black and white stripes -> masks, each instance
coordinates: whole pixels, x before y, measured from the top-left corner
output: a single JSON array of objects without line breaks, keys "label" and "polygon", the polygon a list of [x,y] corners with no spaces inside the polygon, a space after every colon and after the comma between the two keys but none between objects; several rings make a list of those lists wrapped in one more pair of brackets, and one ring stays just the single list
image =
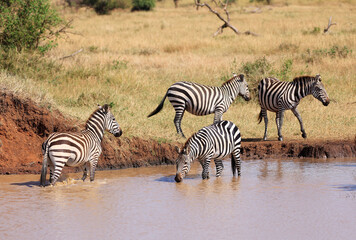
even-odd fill
[{"label": "black and white stripes", "polygon": [[229,121],[220,121],[203,128],[189,138],[180,152],[179,150],[179,155],[176,164],[177,170],[175,179],[177,182],[181,182],[190,169],[191,163],[197,158],[203,167],[202,176],[203,179],[209,178],[209,165],[211,160],[215,160],[216,170],[216,176],[219,177],[223,169],[222,159],[223,159],[231,154],[231,164],[233,175],[236,175],[236,169],[239,176],[240,174],[241,163],[240,156],[241,138],[239,130],[235,124]]},{"label": "black and white stripes", "polygon": [[162,101],[154,111],[147,116],[150,117],[160,112],[163,107],[164,102],[167,96],[173,106],[176,112],[174,122],[178,134],[180,134],[184,137],[181,127],[181,122],[185,110],[195,115],[201,116],[213,113],[215,114],[214,118],[214,122],[221,121],[223,113],[227,111],[229,107],[238,95],[242,96],[246,101],[250,100],[250,95],[247,83],[244,78],[244,74],[239,76],[235,75],[221,86],[220,87],[208,86],[190,82],[178,82],[169,87]]},{"label": "black and white stripes", "polygon": [[303,139],[307,137],[303,125],[302,119],[297,109],[297,107],[301,99],[308,95],[312,94],[317,99],[322,102],[324,106],[327,106],[330,102],[326,91],[321,81],[320,75],[316,75],[315,77],[307,76],[296,77],[292,82],[284,82],[274,78],[268,78],[262,79],[258,87],[259,102],[261,107],[259,118],[260,123],[264,117],[265,127],[264,140],[267,140],[267,127],[268,121],[267,114],[267,110],[274,112],[276,112],[276,121],[278,132],[278,138],[281,142],[283,138],[281,131],[283,123],[283,119],[284,111],[291,109],[292,111],[299,121]]},{"label": "black and white stripes", "polygon": [[54,185],[61,174],[62,170],[65,165],[73,167],[82,167],[84,172],[82,178],[83,182],[87,176],[87,168],[90,172],[90,181],[94,180],[95,169],[100,155],[102,151],[101,142],[106,129],[116,137],[121,136],[122,131],[109,109],[108,105],[104,105],[103,107],[99,106],[97,110],[90,116],[86,123],[86,129],[81,132],[75,133],[52,133],[42,145],[42,151],[44,155],[43,163],[42,167],[40,185],[45,187],[46,181],[47,166],[49,163],[50,169],[50,183]]}]

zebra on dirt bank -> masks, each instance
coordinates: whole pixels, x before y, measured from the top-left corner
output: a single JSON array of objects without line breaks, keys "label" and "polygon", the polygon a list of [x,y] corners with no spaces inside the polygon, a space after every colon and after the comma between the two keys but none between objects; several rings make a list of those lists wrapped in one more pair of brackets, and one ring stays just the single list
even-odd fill
[{"label": "zebra on dirt bank", "polygon": [[156,114],[162,110],[166,97],[168,97],[176,112],[174,122],[178,134],[180,134],[185,137],[181,128],[181,121],[186,110],[192,114],[200,116],[207,115],[213,113],[215,114],[214,118],[214,122],[221,121],[223,113],[225,113],[238,95],[242,96],[247,101],[251,100],[247,82],[245,81],[243,73],[239,75],[235,75],[219,87],[202,85],[197,83],[187,82],[184,81],[175,83],[169,87],[164,97],[156,109],[147,116],[150,117]]},{"label": "zebra on dirt bank", "polygon": [[65,165],[73,167],[82,167],[83,171],[83,175],[82,180],[84,181],[87,176],[87,169],[89,169],[90,175],[90,180],[94,181],[95,170],[99,157],[102,151],[101,142],[106,129],[116,137],[120,137],[122,135],[122,131],[116,121],[107,104],[103,106],[98,105],[98,109],[93,112],[87,121],[85,130],[77,133],[52,133],[42,145],[42,151],[44,156],[43,161],[40,182],[40,186],[45,186],[46,182],[47,166],[50,165],[50,184],[54,185],[60,176],[63,168]]},{"label": "zebra on dirt bank", "polygon": [[205,179],[209,178],[209,165],[211,160],[214,160],[216,167],[216,176],[219,177],[223,169],[223,164],[222,159],[230,155],[231,157],[231,165],[233,174],[235,177],[236,169],[239,177],[241,173],[241,161],[240,157],[241,145],[241,136],[238,127],[233,123],[229,121],[220,121],[201,129],[190,137],[186,142],[182,150],[177,149],[179,155],[176,162],[176,170],[175,182],[181,182],[186,175],[190,170],[191,163],[196,159],[198,159],[203,168],[202,174],[202,178]]},{"label": "zebra on dirt bank", "polygon": [[312,94],[314,98],[318,99],[324,106],[328,106],[330,101],[324,86],[321,81],[321,77],[318,73],[315,77],[311,76],[303,76],[297,77],[291,82],[281,81],[275,78],[269,77],[261,80],[258,86],[258,90],[259,102],[261,109],[258,119],[260,123],[264,117],[265,127],[264,140],[267,140],[267,123],[268,125],[267,110],[276,113],[276,121],[278,132],[278,140],[283,141],[282,130],[284,111],[290,109],[299,121],[303,139],[307,137],[303,124],[302,119],[297,109],[297,107],[301,99],[308,95]]}]

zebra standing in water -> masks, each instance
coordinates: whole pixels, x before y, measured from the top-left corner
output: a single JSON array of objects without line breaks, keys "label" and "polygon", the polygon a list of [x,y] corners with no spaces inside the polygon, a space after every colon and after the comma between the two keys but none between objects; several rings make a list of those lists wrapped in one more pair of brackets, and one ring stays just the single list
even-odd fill
[{"label": "zebra standing in water", "polygon": [[202,178],[205,179],[209,178],[209,165],[212,158],[215,162],[216,168],[216,176],[219,177],[223,169],[222,159],[231,154],[231,165],[233,174],[235,177],[236,169],[239,177],[241,172],[240,170],[241,166],[240,154],[241,140],[240,132],[237,126],[233,123],[229,121],[220,121],[203,128],[189,138],[181,151],[177,148],[179,155],[176,164],[177,170],[175,178],[175,182],[181,182],[190,169],[191,163],[197,158],[203,167]]},{"label": "zebra standing in water", "polygon": [[267,114],[267,110],[274,112],[276,112],[276,121],[278,132],[278,140],[283,141],[283,137],[281,131],[283,123],[283,119],[284,111],[291,109],[292,111],[299,121],[303,139],[307,137],[303,125],[302,119],[297,109],[297,107],[301,99],[308,95],[312,94],[317,99],[322,102],[324,106],[328,105],[330,101],[326,91],[321,81],[321,75],[316,75],[315,77],[309,76],[301,76],[294,79],[293,82],[284,82],[274,78],[268,78],[262,79],[258,87],[259,102],[261,107],[261,110],[259,116],[259,124],[264,117],[265,127],[264,140],[267,140],[267,127],[268,121]]},{"label": "zebra standing in water", "polygon": [[90,172],[90,180],[94,181],[95,170],[99,157],[102,151],[101,142],[106,129],[116,137],[122,136],[122,131],[116,121],[107,104],[102,107],[99,104],[97,110],[92,113],[86,123],[86,129],[78,133],[52,133],[42,145],[42,151],[44,156],[41,174],[40,185],[44,187],[46,182],[47,166],[49,157],[50,173],[50,184],[54,185],[61,174],[64,165],[75,167],[82,167],[84,172],[82,178],[83,182],[87,176],[87,168]]},{"label": "zebra standing in water", "polygon": [[178,134],[180,134],[185,137],[181,128],[181,122],[185,110],[195,115],[201,116],[215,113],[214,119],[214,123],[222,120],[223,113],[227,111],[229,107],[238,95],[242,96],[246,101],[250,101],[250,96],[247,82],[245,81],[243,73],[238,76],[234,74],[232,78],[219,87],[207,86],[195,83],[182,81],[183,82],[178,82],[169,87],[161,102],[155,110],[147,116],[150,117],[156,114],[162,110],[166,97],[168,97],[176,112],[174,122]]}]

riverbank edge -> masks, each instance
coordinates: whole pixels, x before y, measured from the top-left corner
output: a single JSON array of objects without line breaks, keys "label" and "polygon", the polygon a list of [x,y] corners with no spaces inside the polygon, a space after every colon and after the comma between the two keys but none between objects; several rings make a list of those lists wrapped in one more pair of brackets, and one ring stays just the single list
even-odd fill
[{"label": "riverbank edge", "polygon": [[[25,99],[11,92],[0,89],[0,174],[39,174],[42,166],[42,160],[41,145],[51,132],[56,132],[77,131],[83,127],[79,124],[77,120],[65,117],[60,111],[41,106],[29,99]],[[312,158],[322,161],[329,161],[336,158],[356,158],[356,138],[353,140],[288,140],[283,142],[275,141],[262,141],[259,139],[242,139],[241,154],[242,160],[261,159]],[[175,143],[164,143],[151,139],[143,139],[136,137],[129,138],[125,137],[116,138],[107,133],[102,143],[103,148],[103,152],[99,160],[97,170],[132,168],[147,166],[162,165],[170,165],[174,164],[178,154],[175,149],[175,145],[181,147],[183,144]],[[78,169],[69,168],[65,168],[65,171],[78,171]]]}]

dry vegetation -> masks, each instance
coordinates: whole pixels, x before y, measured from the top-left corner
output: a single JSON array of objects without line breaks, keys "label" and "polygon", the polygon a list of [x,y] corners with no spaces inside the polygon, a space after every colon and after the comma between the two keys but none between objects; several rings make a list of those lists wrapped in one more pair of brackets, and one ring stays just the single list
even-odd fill
[{"label": "dry vegetation", "polygon": [[[270,6],[260,5],[262,12],[253,14],[248,12],[250,5],[249,1],[238,1],[230,6],[231,23],[241,31],[249,30],[259,34],[259,37],[236,35],[229,29],[225,29],[223,34],[213,38],[212,35],[222,23],[205,8],[196,11],[192,0],[180,1],[180,8],[176,9],[172,1],[157,2],[156,10],[149,12],[131,12],[127,10],[118,10],[107,16],[99,16],[89,9],[76,9],[63,8],[60,1],[55,1],[63,16],[74,19],[72,32],[77,33],[60,40],[59,45],[44,56],[29,56],[25,53],[15,56],[11,66],[0,72],[0,84],[5,87],[28,95],[44,105],[57,107],[66,114],[85,120],[95,107],[96,103],[114,103],[113,111],[127,136],[136,136],[155,139],[159,141],[185,141],[176,135],[173,122],[174,110],[167,99],[163,111],[150,119],[146,117],[160,102],[168,87],[175,82],[184,80],[197,82],[208,85],[221,85],[233,72],[240,73],[244,66],[256,66],[261,58],[270,67],[265,73],[251,72],[247,79],[252,87],[260,77],[272,74],[291,80],[296,76],[321,74],[325,85],[332,102],[327,108],[310,96],[302,100],[299,108],[309,138],[346,139],[355,137],[356,129],[356,70],[355,66],[356,28],[355,1],[276,1]],[[234,122],[240,129],[244,138],[261,138],[263,134],[264,124],[257,125],[257,116],[260,110],[257,101],[245,102],[239,98],[223,117]],[[214,116],[199,117],[186,113],[183,119],[182,126],[184,133],[188,136],[202,127],[212,123]],[[298,122],[291,112],[286,112],[283,129],[284,139],[301,139]],[[269,134],[270,139],[277,139],[274,115],[270,113]],[[322,33],[328,22],[330,15],[337,24],[331,27],[328,34]],[[82,48],[82,52],[70,58],[60,59]]]}]

